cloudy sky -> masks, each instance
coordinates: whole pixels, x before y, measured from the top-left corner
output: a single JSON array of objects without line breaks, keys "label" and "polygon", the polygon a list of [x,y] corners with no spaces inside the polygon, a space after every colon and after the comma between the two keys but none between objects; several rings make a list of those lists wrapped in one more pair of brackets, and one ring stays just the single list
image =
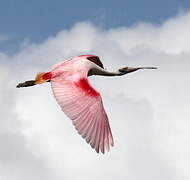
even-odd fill
[{"label": "cloudy sky", "polygon": [[[190,1],[182,0],[154,1],[144,0],[140,2],[136,0],[107,2],[106,0],[89,2],[85,0],[80,3],[73,1],[36,1],[26,2],[22,0],[16,1],[10,0],[2,1],[0,3],[0,18],[1,22],[0,35],[0,126],[0,179],[5,180],[87,180],[106,179],[113,180],[117,179],[140,180],[190,180],[190,144],[190,110],[190,86],[189,82],[190,72],[190,9]],[[90,77],[90,81],[93,85],[102,95],[105,108],[109,117],[115,144],[109,153],[103,154],[97,154],[76,132],[71,122],[60,109],[54,98],[49,84],[45,84],[31,88],[15,89],[16,84],[23,81],[33,79],[37,72],[48,71],[52,65],[62,60],[85,53],[95,54],[100,57],[105,67],[112,70],[125,66],[157,66],[158,70],[154,71],[146,70],[137,72],[121,77]]]}]

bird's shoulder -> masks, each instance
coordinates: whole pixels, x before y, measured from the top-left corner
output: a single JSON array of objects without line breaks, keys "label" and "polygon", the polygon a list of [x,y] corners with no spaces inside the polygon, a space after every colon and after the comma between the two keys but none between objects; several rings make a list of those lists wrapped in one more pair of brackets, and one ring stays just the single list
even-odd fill
[{"label": "bird's shoulder", "polygon": [[54,70],[58,68],[61,68],[63,66],[68,66],[66,65],[70,64],[72,59],[68,59],[61,61],[52,66],[51,69]]},{"label": "bird's shoulder", "polygon": [[81,68],[88,69],[89,66],[92,66],[92,64],[96,64],[98,66],[102,68],[104,68],[104,67],[98,56],[92,55],[79,55],[81,56],[77,56],[70,59],[67,59],[63,61],[59,62],[56,64],[52,66],[52,70],[59,68],[63,68],[68,67],[72,68],[72,67],[76,69],[77,68]]}]

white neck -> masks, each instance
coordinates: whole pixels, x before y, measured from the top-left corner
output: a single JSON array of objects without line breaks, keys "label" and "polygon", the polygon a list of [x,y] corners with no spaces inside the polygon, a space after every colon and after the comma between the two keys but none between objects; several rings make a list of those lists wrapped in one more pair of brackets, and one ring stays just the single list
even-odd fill
[{"label": "white neck", "polygon": [[126,74],[129,73],[136,71],[140,69],[158,69],[155,67],[140,67],[136,68],[128,67],[121,68],[114,72],[108,71],[105,69],[101,68],[97,66],[93,68],[89,71],[88,76],[94,75],[107,76],[121,76]]}]

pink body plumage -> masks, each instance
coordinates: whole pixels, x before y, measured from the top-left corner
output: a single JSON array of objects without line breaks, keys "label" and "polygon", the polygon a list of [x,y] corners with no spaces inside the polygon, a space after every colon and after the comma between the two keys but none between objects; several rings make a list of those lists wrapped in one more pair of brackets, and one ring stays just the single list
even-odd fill
[{"label": "pink body plumage", "polygon": [[55,97],[58,103],[67,116],[71,119],[74,125],[78,132],[91,146],[93,149],[94,147],[97,152],[101,151],[103,153],[107,150],[108,152],[113,143],[113,139],[107,116],[105,111],[103,107],[102,100],[100,95],[89,83],[87,78],[89,70],[97,67],[97,66],[102,68],[103,66],[98,57],[93,55],[82,55],[59,63],[53,66],[52,71],[44,74],[42,78],[46,79],[50,78],[53,91]]}]

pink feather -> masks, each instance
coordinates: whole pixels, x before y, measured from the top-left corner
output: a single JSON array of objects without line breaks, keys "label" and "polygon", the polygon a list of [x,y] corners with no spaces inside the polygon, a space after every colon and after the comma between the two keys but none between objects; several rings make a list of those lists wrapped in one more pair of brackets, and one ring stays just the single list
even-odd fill
[{"label": "pink feather", "polygon": [[[107,115],[103,107],[102,99],[100,95],[89,83],[87,77],[88,72],[92,63],[84,58],[83,56],[78,59],[73,59],[64,62],[54,66],[54,68],[52,71],[52,76],[51,83],[54,95],[58,103],[67,116],[72,120],[75,127],[80,135],[85,139],[87,143],[90,143],[91,147],[95,149],[97,153],[100,151],[103,153],[110,150],[110,146],[113,146],[113,139]],[[77,65],[77,70],[75,69]]]}]

